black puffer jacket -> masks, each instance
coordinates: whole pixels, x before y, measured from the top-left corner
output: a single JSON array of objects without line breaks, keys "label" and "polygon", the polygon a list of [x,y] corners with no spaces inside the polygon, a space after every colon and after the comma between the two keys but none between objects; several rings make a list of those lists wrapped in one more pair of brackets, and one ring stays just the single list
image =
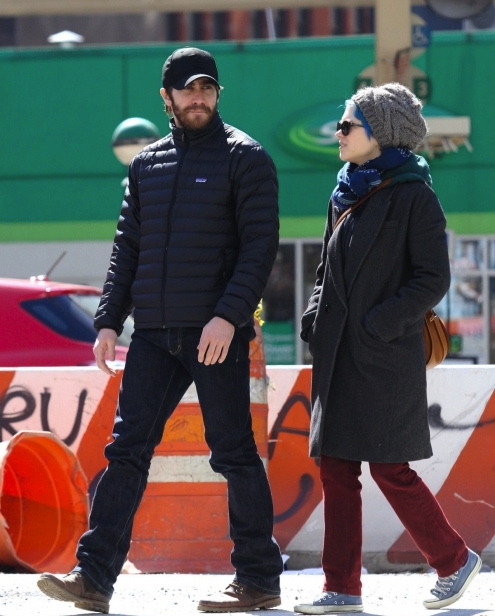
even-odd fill
[{"label": "black puffer jacket", "polygon": [[109,268],[100,304],[95,317],[96,329],[110,328],[120,333],[125,319],[133,309],[136,328],[202,327],[214,316],[222,317],[238,327],[249,325],[270,273],[278,246],[278,185],[274,164],[263,148],[242,131],[224,124],[218,113],[204,130],[188,132],[171,124],[172,133],[145,149],[130,162],[129,180],[118,224]]}]

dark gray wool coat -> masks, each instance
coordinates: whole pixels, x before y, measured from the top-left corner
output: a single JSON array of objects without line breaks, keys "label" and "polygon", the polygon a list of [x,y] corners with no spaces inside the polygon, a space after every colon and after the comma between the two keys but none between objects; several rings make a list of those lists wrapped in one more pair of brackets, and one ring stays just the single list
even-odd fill
[{"label": "dark gray wool coat", "polygon": [[313,293],[302,319],[301,337],[308,341],[313,358],[312,391],[312,412],[310,434],[310,455],[316,457],[322,454],[352,460],[387,463],[404,462],[427,458],[432,455],[427,413],[425,354],[422,334],[423,316],[426,310],[436,305],[446,293],[451,281],[445,228],[446,222],[440,203],[433,191],[423,180],[386,186],[374,194],[356,210],[354,232],[344,263],[342,245],[344,224],[340,224],[333,233],[331,207],[323,244],[322,256]]}]

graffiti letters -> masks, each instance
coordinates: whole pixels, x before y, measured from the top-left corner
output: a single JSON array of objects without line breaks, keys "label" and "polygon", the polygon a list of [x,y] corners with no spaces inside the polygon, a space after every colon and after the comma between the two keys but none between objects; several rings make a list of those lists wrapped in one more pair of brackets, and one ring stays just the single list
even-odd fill
[{"label": "graffiti letters", "polygon": [[4,431],[11,436],[15,435],[17,431],[14,426],[17,423],[23,422],[29,418],[34,414],[36,406],[36,401],[31,392],[20,386],[15,386],[8,389],[4,396],[0,400],[0,440],[4,441],[3,434]]},{"label": "graffiti letters", "polygon": [[[457,456],[436,496],[441,506],[447,514],[450,523],[463,538],[467,544],[480,553],[493,541],[495,525],[495,507],[493,501],[494,472],[493,445],[495,438],[495,392],[492,392],[478,421],[470,424],[444,424],[441,418],[441,404],[431,405],[429,409],[430,423],[433,406],[435,421],[434,426],[454,430],[471,430],[469,437]],[[423,562],[424,557],[417,552],[410,535],[405,530],[388,551],[389,562]]]},{"label": "graffiti letters", "polygon": [[321,502],[321,490],[318,460],[308,456],[308,441],[311,406],[309,398],[310,384],[310,370],[301,370],[290,393],[282,405],[270,432],[268,452],[269,461],[268,470],[273,493],[275,533],[281,546],[285,548],[292,539],[303,526],[315,508]]},{"label": "graffiti letters", "polygon": [[[294,392],[283,405],[272,429],[268,449],[269,461],[275,457],[277,445],[283,449],[288,443],[294,444],[294,437],[301,437],[302,448],[307,449],[307,441],[309,433],[309,422],[311,407],[308,397],[303,392]],[[275,512],[274,521],[278,523],[288,519],[301,509],[308,500],[317,483],[312,475],[301,471],[298,479],[294,476],[293,486],[297,486],[292,502],[288,504],[285,510],[280,512]],[[291,421],[290,416],[292,409],[296,414],[298,405],[301,415],[295,424]],[[292,436],[288,442],[282,437],[283,433]]]},{"label": "graffiti letters", "polygon": [[430,427],[452,430],[470,430],[474,428],[481,428],[493,423],[495,423],[495,418],[483,420],[473,423],[468,423],[464,424],[458,423],[446,423],[441,415],[442,408],[440,404],[434,403],[428,407],[428,420]]},{"label": "graffiti letters", "polygon": [[[86,401],[88,394],[88,390],[84,388],[80,391],[76,405],[75,411],[71,412],[70,409],[64,409],[64,418],[70,416],[73,420],[67,435],[62,435],[58,426],[50,421],[51,410],[55,418],[60,417],[60,409],[53,409],[52,394],[46,386],[39,395],[39,404],[37,394],[22,386],[11,386],[0,399],[0,441],[5,440],[5,434],[9,435],[9,438],[23,429],[29,419],[39,414],[39,426],[41,430],[53,432],[68,446],[72,445],[77,438],[81,429],[82,418]],[[31,422],[29,428],[33,429]]]}]

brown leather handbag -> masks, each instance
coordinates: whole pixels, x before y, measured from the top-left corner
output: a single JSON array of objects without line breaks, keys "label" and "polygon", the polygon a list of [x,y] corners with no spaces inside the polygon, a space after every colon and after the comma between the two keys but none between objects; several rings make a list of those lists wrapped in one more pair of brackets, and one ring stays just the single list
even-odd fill
[{"label": "brown leather handbag", "polygon": [[425,313],[423,327],[423,333],[426,361],[426,368],[430,369],[441,363],[447,355],[449,350],[449,336],[445,325],[442,319],[437,315],[432,308]]}]

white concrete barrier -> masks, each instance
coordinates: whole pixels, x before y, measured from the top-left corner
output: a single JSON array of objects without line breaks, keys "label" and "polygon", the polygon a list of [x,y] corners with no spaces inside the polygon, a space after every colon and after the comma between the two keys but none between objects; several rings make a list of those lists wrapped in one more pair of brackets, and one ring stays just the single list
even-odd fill
[{"label": "white concrete barrier", "polygon": [[[413,465],[437,496],[451,522],[488,564],[495,563],[495,366],[445,366],[436,368],[428,373],[429,411],[434,457]],[[308,457],[307,437],[309,428],[311,366],[268,366],[268,421],[262,404],[253,403],[255,428],[268,469],[275,507],[275,535],[285,553],[289,555],[288,568],[319,566],[323,526],[318,462]],[[92,489],[105,463],[103,448],[109,442],[121,376],[109,378],[95,368],[24,368],[20,369],[0,369],[0,441],[8,440],[22,430],[51,431],[75,453]],[[393,512],[371,479],[365,464],[363,470],[364,528],[364,562],[370,571],[397,571],[426,566]],[[180,455],[205,457],[207,450],[201,445],[202,429],[199,406],[186,397],[170,424],[157,453],[157,465],[169,452],[173,463],[180,445]],[[145,524],[153,499],[171,497],[179,509],[182,500],[203,492],[206,484],[215,485],[204,477],[185,481],[182,492],[172,485],[175,481],[155,483],[154,474],[143,501],[142,516]],[[140,565],[142,571],[168,571],[180,561],[182,573],[188,570],[188,554],[175,542],[173,559],[153,552],[154,564],[144,557]],[[152,518],[155,545],[170,545],[170,526],[166,521],[166,511],[161,511],[159,527]],[[221,533],[221,528],[204,526],[198,530],[192,517],[183,521],[184,536],[206,536]],[[228,544],[222,535],[218,573],[227,565]],[[257,400],[261,373],[258,366],[253,374]],[[218,501],[224,502],[224,487],[217,481]],[[196,573],[200,565],[197,560],[189,565]],[[171,466],[162,464],[160,477]]]},{"label": "white concrete barrier", "polygon": [[[450,521],[471,547],[481,554],[487,564],[495,565],[495,366],[452,366],[444,365],[428,372],[429,419],[434,453],[433,458],[412,464],[437,496]],[[309,426],[310,367],[268,367],[269,385],[268,393],[269,411],[269,469],[277,519],[275,533],[289,557],[289,568],[317,566],[320,560],[323,531],[323,515],[317,461],[305,461],[302,454]],[[365,463],[363,469],[364,562],[370,571],[395,571],[426,566],[424,561],[387,502],[372,480]]]}]

